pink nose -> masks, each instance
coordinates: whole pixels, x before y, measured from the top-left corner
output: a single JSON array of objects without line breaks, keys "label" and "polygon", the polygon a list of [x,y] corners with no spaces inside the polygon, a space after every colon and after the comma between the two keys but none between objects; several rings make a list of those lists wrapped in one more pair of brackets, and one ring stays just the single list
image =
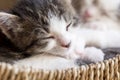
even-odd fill
[{"label": "pink nose", "polygon": [[86,18],[87,19],[92,17],[92,12],[91,14],[90,10],[87,9],[84,13],[84,18]]},{"label": "pink nose", "polygon": [[61,46],[65,48],[69,48],[71,43],[71,42],[67,43],[61,43]]}]

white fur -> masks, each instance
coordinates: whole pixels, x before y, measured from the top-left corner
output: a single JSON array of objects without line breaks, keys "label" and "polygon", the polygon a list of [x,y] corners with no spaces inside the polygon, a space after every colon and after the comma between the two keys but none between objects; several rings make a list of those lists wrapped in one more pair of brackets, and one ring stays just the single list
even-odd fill
[{"label": "white fur", "polygon": [[[80,28],[78,32],[79,36],[81,36],[83,39],[84,37],[85,43],[86,41],[85,45],[91,45],[97,47],[103,48],[116,47],[120,47],[120,35],[119,37],[120,31],[120,25],[117,18],[116,14],[118,11],[120,3],[120,0],[111,1],[109,0],[97,0],[98,4],[97,2],[98,5],[95,5],[93,2],[93,0],[83,0],[84,5],[80,7],[82,8],[81,11],[81,15],[82,19],[80,20],[83,20],[83,23],[80,24]],[[90,17],[84,18],[85,12],[87,9],[88,11],[88,12],[92,13],[92,16]],[[84,19],[86,19],[85,21],[84,23]],[[102,13],[104,14],[101,14]]]},{"label": "white fur", "polygon": [[[66,32],[66,28],[69,23],[66,22],[63,18],[59,19],[58,17],[51,15],[50,22],[50,27],[51,35],[52,35],[56,38],[52,40],[56,42],[57,43],[53,45],[49,47],[52,47],[47,49],[51,49],[47,51],[51,53],[53,53],[51,54],[62,56],[67,58],[76,59],[74,58],[78,58],[81,57],[77,55],[75,51],[77,50],[78,51],[82,53],[83,51],[84,46],[83,48],[84,43],[79,43],[75,41],[78,40],[76,35],[75,37],[75,35],[70,33],[67,31]],[[68,48],[62,47],[61,44],[67,45],[65,44],[67,44],[70,43],[70,47]],[[51,45],[51,40],[50,43]]]},{"label": "white fur", "polygon": [[[85,29],[80,28],[80,29],[77,30],[79,31],[75,31],[77,36],[81,37],[81,38],[84,42],[84,45],[82,45],[83,47],[87,46],[91,46],[93,47],[88,47],[84,48],[84,52],[81,54],[80,55],[82,59],[87,59],[95,62],[102,61],[104,58],[104,54],[101,49],[109,48],[119,48],[120,46],[120,31],[118,30],[107,30],[109,31],[105,30],[106,31],[102,30],[96,30],[87,28]],[[83,44],[83,42],[80,41],[77,43],[81,44],[79,43]],[[100,49],[95,48],[97,47],[100,48]]]},{"label": "white fur", "polygon": [[[115,1],[111,0],[112,1],[108,0],[96,0],[97,4],[95,4],[94,5],[93,0],[82,0],[81,3],[82,1],[84,5],[81,6],[80,11],[81,19],[83,16],[83,20],[84,19],[88,21],[94,20],[93,21],[97,20],[98,22],[99,18],[101,21],[101,18],[104,22],[104,19],[102,18],[106,17],[110,19],[111,18],[115,19],[114,18],[116,19],[116,15],[118,12],[119,8],[120,0],[113,0]],[[86,11],[91,14],[92,17],[86,18],[88,19],[84,18],[84,17]],[[108,16],[105,15],[106,13],[107,15]]]},{"label": "white fur", "polygon": [[117,8],[118,8],[120,4],[120,0],[99,0],[99,3],[102,5],[100,6],[105,8],[104,9],[108,11],[111,11],[114,10],[112,11],[117,10]]},{"label": "white fur", "polygon": [[8,19],[12,18],[10,19],[17,18],[17,16],[6,13],[2,12],[0,12],[0,21],[1,19],[2,23],[5,23],[5,21],[7,25],[10,25],[12,23],[11,20]]},{"label": "white fur", "polygon": [[86,28],[98,30],[107,30],[105,31],[112,30],[120,30],[119,24],[113,20],[103,17],[101,18],[97,21],[98,20],[94,20],[94,19],[89,22],[85,22],[87,23],[81,25],[82,28]]},{"label": "white fur", "polygon": [[69,35],[69,34],[66,30],[66,26],[68,25],[66,21],[65,23],[65,20],[63,18],[59,19],[58,17],[54,16],[52,16],[50,20],[50,28],[51,36],[52,34],[55,38],[57,42],[57,44],[61,45],[62,44],[68,44],[70,42],[71,38]]},{"label": "white fur", "polygon": [[0,12],[0,16],[6,16],[11,17],[15,17],[17,16],[13,15],[3,12]]},{"label": "white fur", "polygon": [[[86,54],[83,55],[83,59],[84,58],[91,61],[96,62],[103,61],[104,59],[104,54],[101,49],[98,49],[94,47],[89,47],[87,48],[86,48],[84,53]],[[85,56],[84,57],[84,55],[85,55]]]},{"label": "white fur", "polygon": [[16,62],[15,61],[15,65],[18,65],[20,67],[24,67],[22,66],[28,67],[32,66],[30,67],[40,69],[47,70],[57,70],[55,69],[61,70],[76,67],[76,68],[79,67],[75,64],[74,60],[71,60],[56,56],[48,54],[39,54],[41,55],[34,56],[30,58],[25,58],[27,59],[20,60]]},{"label": "white fur", "polygon": [[119,30],[115,30],[111,31],[113,30],[110,30],[106,31],[108,30],[104,31],[100,30],[88,29],[90,28],[86,29],[80,29],[82,28],[78,29],[79,30],[74,33],[79,36],[85,41],[85,45],[89,45],[89,43],[92,47],[93,46],[101,48],[104,48],[117,47],[115,48],[120,47],[120,38],[119,34],[120,36],[120,31]]}]

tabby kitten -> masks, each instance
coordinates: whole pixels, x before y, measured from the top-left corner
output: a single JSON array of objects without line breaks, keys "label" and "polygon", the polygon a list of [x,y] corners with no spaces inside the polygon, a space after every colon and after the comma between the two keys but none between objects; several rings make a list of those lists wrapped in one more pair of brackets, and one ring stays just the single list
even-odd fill
[{"label": "tabby kitten", "polygon": [[[12,10],[10,10],[10,13],[0,12],[0,29],[2,32],[4,34],[14,47],[15,51],[18,53],[24,53],[29,54],[30,57],[25,58],[26,59],[16,60],[12,60],[13,64],[15,64],[25,66],[31,66],[35,68],[48,69],[52,70],[57,69],[64,69],[74,67],[78,67],[78,65],[86,64],[88,63],[102,61],[104,58],[104,54],[100,49],[93,47],[84,47],[86,46],[86,42],[88,42],[87,38],[88,38],[92,37],[87,34],[89,34],[93,35],[90,30],[90,33],[86,34],[86,30],[81,29],[81,28],[77,22],[79,22],[77,18],[73,8],[71,5],[71,1],[69,0],[20,0]],[[20,57],[24,58],[24,56],[21,56],[24,54],[19,54],[21,55]]]},{"label": "tabby kitten", "polygon": [[[79,57],[80,59],[80,63],[83,64],[87,64],[83,61],[84,57],[82,58],[79,53],[82,52],[83,48],[84,47],[80,46],[85,44],[79,44],[79,40],[81,41],[83,41],[75,36],[77,35],[75,35],[70,32],[69,31],[70,28],[74,28],[76,24],[76,23],[73,22],[77,22],[76,16],[73,8],[71,5],[71,1],[69,0],[20,0],[13,9],[10,10],[10,13],[0,12],[0,29],[2,33],[3,33],[16,49],[16,52],[25,53],[30,55],[31,56],[25,59],[18,60],[13,61],[13,64],[21,65],[26,66],[31,66],[36,68],[47,69],[64,69],[74,67],[78,67],[77,60]],[[98,62],[99,60],[99,55],[98,57]],[[93,62],[88,60],[88,62]]]}]

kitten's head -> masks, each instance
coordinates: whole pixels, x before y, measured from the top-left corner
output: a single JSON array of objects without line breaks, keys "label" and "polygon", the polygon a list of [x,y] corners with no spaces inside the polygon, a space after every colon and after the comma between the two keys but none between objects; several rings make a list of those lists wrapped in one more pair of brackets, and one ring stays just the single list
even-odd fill
[{"label": "kitten's head", "polygon": [[98,20],[101,18],[101,19],[104,18],[112,18],[116,20],[119,15],[120,1],[120,0],[110,0],[112,1],[108,0],[73,0],[73,5],[78,13],[79,15],[80,13],[80,15],[85,21]]},{"label": "kitten's head", "polygon": [[60,54],[67,52],[70,47],[72,43],[71,40],[70,35],[68,32],[69,28],[72,27],[73,17],[74,19],[74,11],[71,5],[70,6],[70,1],[62,0],[22,0],[11,10],[11,14],[0,12],[0,28],[3,33],[10,39],[15,46],[22,50],[24,50],[30,53],[44,52],[56,54],[57,56],[57,53],[62,53]]}]

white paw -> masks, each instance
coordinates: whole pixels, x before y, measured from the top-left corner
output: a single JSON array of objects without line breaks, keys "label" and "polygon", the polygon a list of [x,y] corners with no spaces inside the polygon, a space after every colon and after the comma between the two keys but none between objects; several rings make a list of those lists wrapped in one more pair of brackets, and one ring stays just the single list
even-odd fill
[{"label": "white paw", "polygon": [[94,47],[87,47],[89,48],[85,48],[85,53],[84,58],[88,58],[87,59],[92,61],[95,62],[103,61],[104,59],[104,55],[105,55],[101,49],[98,49]]}]

